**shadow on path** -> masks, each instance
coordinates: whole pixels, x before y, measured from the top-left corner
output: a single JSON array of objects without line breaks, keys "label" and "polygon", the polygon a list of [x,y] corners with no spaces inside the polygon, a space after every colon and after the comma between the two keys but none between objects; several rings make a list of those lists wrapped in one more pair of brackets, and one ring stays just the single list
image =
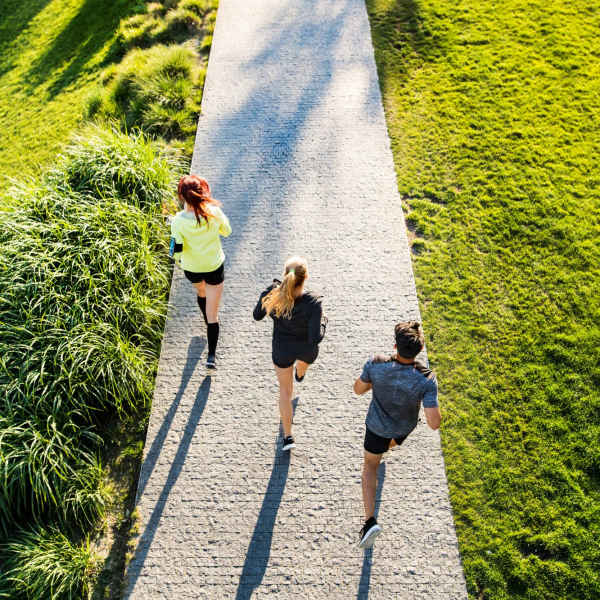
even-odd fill
[{"label": "shadow on path", "polygon": [[139,482],[136,500],[136,504],[143,493],[153,471],[176,413],[181,400],[193,373],[198,363],[207,342],[202,338],[196,336],[191,339],[188,349],[186,361],[182,371],[182,378],[176,395],[168,411],[163,420],[159,430],[152,442],[151,446],[141,467]]},{"label": "shadow on path", "polygon": [[154,538],[170,493],[182,470],[197,426],[207,404],[211,385],[211,377],[205,377],[198,391],[180,442],[164,485],[146,527],[139,540],[135,554],[131,562],[132,570],[130,577],[130,590],[134,587]]},{"label": "shadow on path", "polygon": [[[250,600],[255,589],[261,585],[269,560],[274,526],[286,483],[289,470],[291,451],[282,452],[279,442],[282,435],[281,427],[276,442],[276,450],[271,474],[256,525],[248,549],[236,595],[236,600]],[[293,401],[293,411],[295,412],[298,401],[297,396]]]},{"label": "shadow on path", "polygon": [[[373,560],[373,547],[372,547],[364,551],[364,556],[361,576],[358,588],[357,600],[368,600],[369,594],[371,572]],[[386,469],[386,465],[383,461],[378,468],[377,478],[378,482],[376,495],[375,514],[377,518],[380,505]]]}]

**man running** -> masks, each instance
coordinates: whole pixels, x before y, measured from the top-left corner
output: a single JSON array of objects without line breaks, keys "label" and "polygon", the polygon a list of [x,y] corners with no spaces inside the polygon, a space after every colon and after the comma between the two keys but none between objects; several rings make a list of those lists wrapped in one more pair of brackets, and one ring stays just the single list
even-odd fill
[{"label": "man running", "polygon": [[383,454],[389,449],[402,443],[417,425],[420,408],[422,401],[427,423],[434,431],[440,427],[441,417],[437,396],[437,382],[434,373],[415,359],[424,346],[424,337],[420,324],[414,321],[398,323],[395,327],[395,353],[391,357],[377,356],[365,364],[361,375],[354,383],[354,393],[361,395],[372,389],[372,398],[366,418],[366,432],[364,442],[364,462],[362,474],[362,490],[365,515],[365,523],[360,533],[359,548],[370,548],[381,530],[375,518],[377,470]]}]

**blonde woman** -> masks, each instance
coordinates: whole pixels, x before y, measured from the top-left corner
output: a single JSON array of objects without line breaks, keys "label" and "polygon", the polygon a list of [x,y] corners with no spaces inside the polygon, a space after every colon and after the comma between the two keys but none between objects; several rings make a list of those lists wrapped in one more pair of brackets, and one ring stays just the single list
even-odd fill
[{"label": "blonde woman", "polygon": [[[294,256],[286,261],[282,281],[277,280],[261,293],[253,313],[254,319],[258,321],[269,315],[273,320],[272,357],[280,389],[279,398],[279,407],[284,436],[282,449],[286,451],[296,447],[292,434],[292,410],[293,376],[299,383],[304,379],[307,369],[317,358],[319,349],[318,345],[323,337],[321,322],[322,318],[322,309],[320,299],[303,288],[309,275],[305,258]],[[294,363],[296,367],[294,374]]]}]

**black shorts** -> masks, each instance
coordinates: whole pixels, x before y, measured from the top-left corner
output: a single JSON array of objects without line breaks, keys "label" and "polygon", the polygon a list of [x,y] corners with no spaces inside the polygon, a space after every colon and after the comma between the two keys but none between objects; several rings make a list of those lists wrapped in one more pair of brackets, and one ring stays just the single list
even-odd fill
[{"label": "black shorts", "polygon": [[364,450],[373,454],[382,454],[388,450],[391,440],[394,439],[398,446],[402,444],[408,436],[404,436],[393,438],[385,438],[378,435],[366,428],[366,431],[364,441]]},{"label": "black shorts", "polygon": [[184,270],[184,273],[187,279],[193,284],[202,282],[203,281],[210,285],[218,285],[224,282],[224,263],[215,270],[211,272],[195,272]]},{"label": "black shorts", "polygon": [[297,359],[308,364],[312,364],[316,359],[318,355],[319,349],[318,345],[313,346],[305,344],[283,344],[274,340],[272,348],[272,359],[274,364],[278,367],[283,368],[287,368],[292,366]]}]

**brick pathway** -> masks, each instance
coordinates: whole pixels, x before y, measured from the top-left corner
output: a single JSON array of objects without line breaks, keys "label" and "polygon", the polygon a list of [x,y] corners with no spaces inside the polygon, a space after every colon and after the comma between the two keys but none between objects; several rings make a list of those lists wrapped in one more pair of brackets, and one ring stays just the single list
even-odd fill
[{"label": "brick pathway", "polygon": [[[421,424],[401,449],[389,455],[379,473],[382,489],[380,522],[385,529],[373,551],[365,554],[355,546],[362,517],[360,488],[363,424],[369,398],[353,396],[350,386],[370,353],[391,350],[393,323],[419,315],[404,223],[378,85],[364,0],[221,0],[206,83],[192,171],[207,176],[231,220],[234,232],[226,242],[227,278],[222,311],[218,377],[205,378],[205,333],[190,286],[177,271],[171,290],[172,308],[166,329],[138,494],[140,536],[128,571],[127,600],[248,599],[277,594],[278,600],[339,599],[466,599],[438,434]],[[295,429],[297,448],[289,459],[278,451],[277,389],[270,359],[271,322],[253,323],[251,312],[260,290],[279,274],[285,258],[295,252],[309,257],[310,287],[322,293],[330,327],[318,361],[298,390]]]}]

